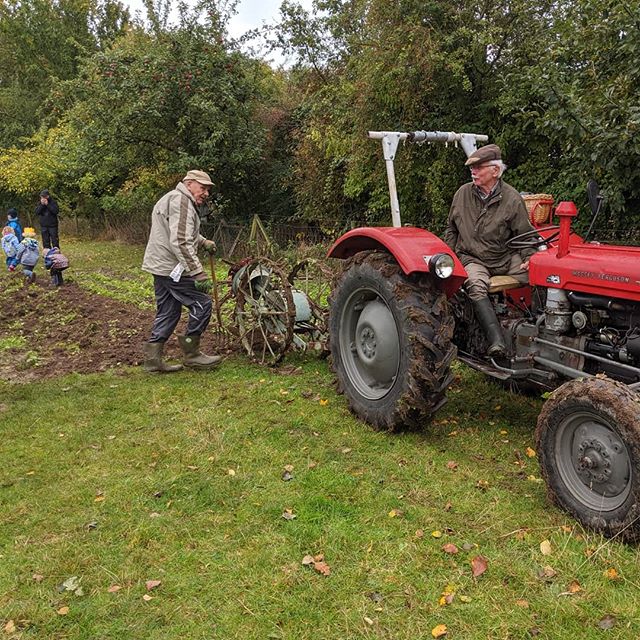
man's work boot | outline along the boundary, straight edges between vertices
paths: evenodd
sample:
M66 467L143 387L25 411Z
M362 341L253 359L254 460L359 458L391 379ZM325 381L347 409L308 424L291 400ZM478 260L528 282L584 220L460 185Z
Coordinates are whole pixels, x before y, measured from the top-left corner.
M178 338L179 342L184 354L183 364L187 367L206 370L211 369L218 365L221 361L223 357L216 355L212 356L208 356L200 352L200 336L194 335L189 336L182 336Z
M179 371L184 367L180 364L171 365L163 361L162 357L163 355L164 343L160 342L156 342L152 343L148 342L143 345L144 355L144 360L143 367L145 371L150 372L167 373Z
M506 351L506 346L501 327L490 299L486 297L479 300L474 300L473 303L476 315L481 326L488 340L489 344L487 351L487 356L497 356L504 355Z

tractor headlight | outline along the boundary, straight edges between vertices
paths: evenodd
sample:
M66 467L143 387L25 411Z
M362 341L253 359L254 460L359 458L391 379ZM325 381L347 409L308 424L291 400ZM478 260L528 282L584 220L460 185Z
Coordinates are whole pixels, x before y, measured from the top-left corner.
M438 277L442 279L449 278L453 273L455 264L452 255L444 253L433 255L429 262L430 270Z

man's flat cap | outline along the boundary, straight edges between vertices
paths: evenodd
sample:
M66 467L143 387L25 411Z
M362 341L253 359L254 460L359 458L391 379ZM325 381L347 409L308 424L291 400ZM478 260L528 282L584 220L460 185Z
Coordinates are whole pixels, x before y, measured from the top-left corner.
M494 160L501 160L501 150L496 144L490 144L479 148L469 156L464 165L473 165Z
M213 182L211 181L210 177L206 172L198 170L189 170L183 180L183 182L188 180L192 180L196 181L205 186L212 186Z

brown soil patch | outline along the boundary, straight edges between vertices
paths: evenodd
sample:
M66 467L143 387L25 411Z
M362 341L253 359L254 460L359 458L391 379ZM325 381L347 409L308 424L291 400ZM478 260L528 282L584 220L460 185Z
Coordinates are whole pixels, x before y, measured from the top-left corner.
M57 289L37 282L29 287L21 288L8 296L0 294L1 311L0 332L0 381L25 382L54 377L71 372L87 373L140 364L142 360L142 345L149 335L155 312L87 292L71 282ZM167 345L166 352L170 358L177 358L181 353L174 334ZM204 352L211 353L215 351L211 334L205 334L202 343ZM186 318L186 311L176 333L180 333Z

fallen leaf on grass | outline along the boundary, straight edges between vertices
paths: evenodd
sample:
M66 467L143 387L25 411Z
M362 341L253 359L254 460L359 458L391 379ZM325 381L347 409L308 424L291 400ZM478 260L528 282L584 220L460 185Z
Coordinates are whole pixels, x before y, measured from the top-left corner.
M100 502L105 500L105 496L103 495L98 495L94 498L94 502Z
M57 614L63 616L61 615L66 615L69 613L70 609L68 606L64 606L57 610Z
M486 571L488 567L488 563L487 559L480 555L476 556L471 560L472 572L473 577L478 577Z
M450 543L443 545L442 549L445 553L450 554L457 554L459 551L456 545L451 543Z
M115 584L113 585L112 585L107 589L108 593L114 593L118 592L121 588L121 586L116 584Z
M543 555L547 556L552 554L552 549L551 544L549 540L545 540L540 543L540 550L542 554Z
M346 447L341 450L341 451L343 454L347 454L351 452L352 450L351 448L347 447Z
M608 579L611 580L616 580L620 578L619 574L615 568L611 567L604 572L604 576Z
M462 546L462 549L466 552L468 552L475 548L477 545L474 543L465 542Z
M432 629L431 634L433 638L440 638L446 636L448 631L446 625L442 624L438 624L440 625L437 625Z
M321 399L320 398L319 403L322 406L326 406L328 404L329 400L327 399Z
M283 467L284 471L291 473L293 472L294 468L294 466L290 464L288 464Z
M292 509L285 509L282 514L282 518L289 521L293 520L297 518L297 516L293 511Z
M452 584L447 584L444 589L439 600L439 606L445 606L450 604L453 602L455 595L455 586L451 585Z
M549 566L545 566L545 567L539 570L537 574L539 579L545 580L549 580L555 577L557 573L553 568Z
M454 461L448 461L446 464L447 469L454 470L456 470L458 467L458 463Z
M574 594L579 592L583 590L581 586L577 580L573 580L569 585L567 589L569 593Z
M468 603L472 601L472 598L469 596L463 595L458 596L458 598L461 602L466 603Z
M227 471L227 475L231 476L235 476L236 475L236 471L234 469L230 468Z
M434 530L436 531L432 531L431 536L437 539L442 537L442 532L438 530Z
M80 579L76 576L72 576L63 582L58 588L59 592L68 591L73 593L77 596L81 596L84 594L82 588L80 584Z
M536 456L537 455L535 450L530 447L527 447L525 452L527 456L527 457L532 458Z
M302 564L306 566L311 566L319 573L325 576L329 576L331 572L329 565L324 561L324 554L318 554L315 556L305 555L302 560Z
M4 626L4 631L7 635L12 634L16 632L16 628L15 624L13 620L8 620L8 621Z
M393 509L389 511L388 516L391 518L398 518L403 516L403 511L399 509Z
M145 584L147 591L150 591L158 587L163 583L159 580L147 580Z
M294 476L288 471L284 471L281 477L283 481L287 482L293 479Z
M152 596L151 596L147 594L143 594L142 599L147 602L152 600L153 599Z
M34 574L33 573L32 578L34 581L39 583L40 582L44 579L44 576L40 574Z
M419 529L417 530L416 530L415 534L414 534L417 539L420 539L424 537L424 531L423 529Z
M366 623L371 626L374 624L374 621L370 618L366 616L363 617L363 618L365 622Z
M605 615L598 623L598 627L601 629L606 630L610 629L614 627L617 621L615 617L611 615Z
M489 485L488 481L484 480L478 480L475 486L479 489L484 492L488 489Z
M529 608L529 603L527 600L521 599L519 599L515 601L515 603L516 605L522 608Z

